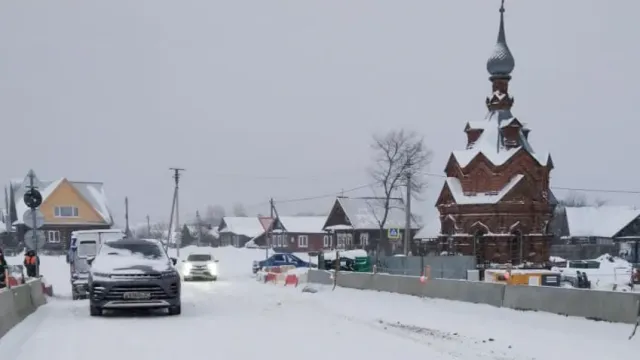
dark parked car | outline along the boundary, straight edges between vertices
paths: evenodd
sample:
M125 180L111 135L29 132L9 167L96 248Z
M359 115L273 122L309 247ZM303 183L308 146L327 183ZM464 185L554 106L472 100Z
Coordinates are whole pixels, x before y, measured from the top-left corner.
M158 240L143 240L123 239L105 242L101 247L97 255L87 259L91 267L88 282L89 290L90 312L91 316L101 316L104 309L168 309L169 315L179 315L181 311L181 283L179 274L174 266L177 260L169 257Z
M252 272L255 274L263 267L275 266L292 265L298 268L309 267L313 267L310 263L305 261L294 255L290 254L279 253L273 255L266 260L258 261L253 261Z
M355 271L355 260L350 258L344 257L340 257L340 271L351 271L351 272ZM324 260L324 269L329 270L334 270L335 268L336 261L337 260L334 259L330 260Z

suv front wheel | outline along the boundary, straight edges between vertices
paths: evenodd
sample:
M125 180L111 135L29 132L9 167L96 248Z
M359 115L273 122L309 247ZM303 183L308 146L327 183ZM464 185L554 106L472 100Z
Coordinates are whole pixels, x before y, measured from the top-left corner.
M171 316L180 315L181 313L181 305L176 305L178 306L173 306L168 309L168 314Z
M103 313L102 309L100 307L94 306L90 306L90 315L93 316L101 316Z

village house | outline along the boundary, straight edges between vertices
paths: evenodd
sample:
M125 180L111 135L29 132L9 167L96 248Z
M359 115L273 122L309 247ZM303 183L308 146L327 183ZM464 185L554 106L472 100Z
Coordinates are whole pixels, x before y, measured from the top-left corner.
M68 248L72 232L79 230L89 230L110 229L114 223L105 192L103 183L97 182L70 181L64 177L54 181L39 181L38 186L43 198L42 203L39 208L44 216L44 226L40 229L44 234L46 241L42 250L62 251ZM25 232L30 229L23 222L23 215L28 209L23 200L24 193L27 189L23 180L10 182L9 198L10 218L16 230L16 238L19 243L24 243Z
M514 101L508 90L515 61L506 41L504 21L504 6L500 10L500 20L498 38L493 52L486 64L492 91L485 103L489 112L484 120L467 122L464 130L467 136L466 149L452 152L445 169L446 179L436 203L440 216L441 228L438 243L449 252L475 256L480 266L492 263L533 264L542 266L548 261L553 237L548 228L557 202L549 187L549 175L554 166L550 154L535 152L529 142L530 128L514 116L511 111Z
M640 238L640 210L629 206L582 206L580 207L558 207L551 224L551 228L554 234L554 240L551 249L551 255L569 260L592 259L606 253L617 255L622 252L627 252L629 260L633 260L638 252L636 243Z
M393 238L389 238L392 252L402 251L405 225L405 219L404 202L400 199L391 199L389 211L381 233L380 225L384 214L384 199L372 197L351 198L347 197L338 197L335 202L330 213L327 217L323 228L330 237L328 241L335 241L334 247L340 249L363 249L367 251L376 250L376 240L388 238L390 231L398 234ZM413 238L420 227L412 215L411 220L411 238Z
M252 241L253 243L264 242L265 229L258 217L223 217L218 227L219 241L220 246L225 246L244 247L247 242Z
M273 225L271 237L274 248L280 249L291 252L314 252L331 248L331 238L327 232L322 230L327 218L326 216L284 216L276 218L272 223Z

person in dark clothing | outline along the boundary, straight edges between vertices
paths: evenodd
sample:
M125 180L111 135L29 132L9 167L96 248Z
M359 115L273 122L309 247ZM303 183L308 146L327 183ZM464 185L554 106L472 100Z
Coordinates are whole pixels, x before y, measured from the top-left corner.
M8 281L9 277L8 270L8 264L4 256L2 249L0 249L0 289L4 288L8 286Z
M585 288L589 289L591 288L591 284L589 280L588 279L586 272L582 272L582 280L584 287Z
M39 258L33 250L28 250L25 255L24 264L27 274L28 277L37 277L37 268L40 264L40 262Z
M584 287L583 280L582 276L580 271L576 271L577 287L578 288L582 288Z

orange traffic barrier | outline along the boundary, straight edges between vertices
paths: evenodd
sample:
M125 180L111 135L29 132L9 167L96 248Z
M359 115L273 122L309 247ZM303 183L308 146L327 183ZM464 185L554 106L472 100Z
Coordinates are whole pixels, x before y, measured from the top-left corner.
M296 288L298 285L298 279L297 275L293 274L288 274L285 278L284 286L290 285L294 285Z
M265 277L265 283L270 282L275 282L276 280L276 273L270 273L272 272L268 273L267 273Z

